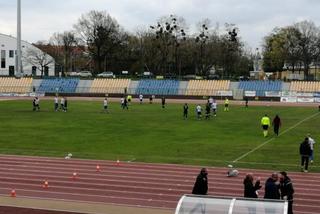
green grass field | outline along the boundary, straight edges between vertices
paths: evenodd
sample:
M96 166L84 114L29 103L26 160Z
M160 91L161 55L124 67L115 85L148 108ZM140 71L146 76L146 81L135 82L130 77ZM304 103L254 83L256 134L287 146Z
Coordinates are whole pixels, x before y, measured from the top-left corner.
M320 115L316 115L293 128L299 122L317 113L314 108L300 107L251 107L247 109L241 106L231 106L230 112L222 112L222 105L218 111L218 116L208 121L196 121L194 110L195 106L190 106L188 121L182 119L182 105L174 104L169 104L166 109L161 109L160 104L133 104L128 111L121 109L118 103L110 104L110 114L102 113L102 102L70 101L70 111L66 113L53 111L53 101L41 101L41 112L31 112L31 101L1 101L0 106L0 153L7 154L52 156L63 157L70 152L77 158L120 160L126 161L134 159L138 162L177 163L182 164L218 166L225 166L242 155L250 151L273 137L263 138L260 126L260 118L266 113L272 117L278 113L282 119L283 123L282 131L292 128L282 135L234 164L239 167L285 170L299 170L299 145L307 133L311 133L317 142L320 138L319 129ZM320 171L320 164L316 161L310 171ZM316 160L319 153L316 152Z

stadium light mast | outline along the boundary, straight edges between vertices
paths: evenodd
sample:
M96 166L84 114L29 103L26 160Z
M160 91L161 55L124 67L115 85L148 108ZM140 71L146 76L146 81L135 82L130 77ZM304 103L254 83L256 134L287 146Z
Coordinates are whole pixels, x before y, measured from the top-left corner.
M21 0L17 0L17 53L16 58L17 56L16 74L17 77L21 77L22 75L22 59L21 61L22 56L21 39Z

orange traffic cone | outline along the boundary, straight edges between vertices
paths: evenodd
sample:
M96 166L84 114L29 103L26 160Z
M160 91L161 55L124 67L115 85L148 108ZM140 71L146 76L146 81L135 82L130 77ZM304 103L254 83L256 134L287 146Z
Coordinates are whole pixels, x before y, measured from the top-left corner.
M99 165L96 166L96 171L99 172L101 172L101 169Z
M41 186L45 189L49 188L49 184L47 180L45 180L43 186Z
M11 197L16 197L16 193L15 189L12 189L11 192Z
M75 171L72 176L72 179L75 180L77 179L77 173Z

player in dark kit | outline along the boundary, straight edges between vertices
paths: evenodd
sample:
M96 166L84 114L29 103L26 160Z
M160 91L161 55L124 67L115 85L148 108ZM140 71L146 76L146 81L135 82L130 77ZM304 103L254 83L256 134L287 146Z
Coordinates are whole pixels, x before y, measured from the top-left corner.
M245 107L248 108L248 101L249 103L248 97L245 97Z
M205 119L210 119L211 107L210 103L208 102L206 105L206 115Z
M165 108L166 101L164 96L163 98L162 96L161 100L162 104L162 108Z
M277 114L276 116L273 120L272 124L274 128L274 132L278 137L279 133L279 130L281 126L281 120L279 116Z
M188 110L189 108L187 103L185 103L183 107L183 118L186 119L188 118Z

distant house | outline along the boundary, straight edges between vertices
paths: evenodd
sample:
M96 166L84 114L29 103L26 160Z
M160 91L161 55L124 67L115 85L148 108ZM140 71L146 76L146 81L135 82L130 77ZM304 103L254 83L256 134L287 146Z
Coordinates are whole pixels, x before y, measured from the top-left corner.
M38 48L31 44L25 41L22 41L22 67L23 75L30 76L54 76L55 66L55 62L54 58L42 51ZM16 48L17 46L17 42L16 38L11 36L2 34L0 32L0 76L16 76L17 54Z

